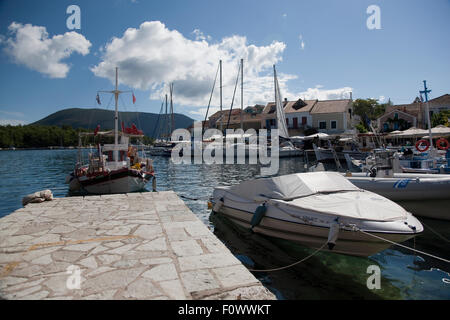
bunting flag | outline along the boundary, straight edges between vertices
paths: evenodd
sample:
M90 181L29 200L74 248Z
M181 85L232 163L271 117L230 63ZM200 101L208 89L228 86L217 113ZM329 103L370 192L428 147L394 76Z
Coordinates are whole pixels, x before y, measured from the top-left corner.
M100 128L100 125L97 125L96 129L94 131L94 136L96 136Z
M100 106L101 104L101 103L100 99L99 94L97 94L96 99L97 102Z
M135 104L136 100L135 95L134 97L134 93L132 93L133 104Z

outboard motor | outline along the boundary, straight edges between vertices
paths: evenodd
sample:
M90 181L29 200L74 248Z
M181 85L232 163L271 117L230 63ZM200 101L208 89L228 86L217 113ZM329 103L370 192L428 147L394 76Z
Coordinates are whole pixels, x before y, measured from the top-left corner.
M374 150L375 162L375 172L370 172L370 176L374 178L373 174L375 174L375 176L382 177L393 177L394 171L394 151L390 151L386 150L382 149L384 150Z

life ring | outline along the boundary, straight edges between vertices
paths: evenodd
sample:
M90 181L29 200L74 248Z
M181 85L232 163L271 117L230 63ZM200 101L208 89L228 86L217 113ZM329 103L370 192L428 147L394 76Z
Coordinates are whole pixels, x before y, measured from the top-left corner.
M427 151L430 146L430 144L428 140L422 139L420 140L418 140L415 145L416 148L419 152L423 152ZM419 147L423 144L425 144L425 148L423 148Z
M445 150L449 149L450 145L450 143L444 138L439 138L436 142L436 146L438 149ZM444 143L445 145L446 146L442 146L441 143Z

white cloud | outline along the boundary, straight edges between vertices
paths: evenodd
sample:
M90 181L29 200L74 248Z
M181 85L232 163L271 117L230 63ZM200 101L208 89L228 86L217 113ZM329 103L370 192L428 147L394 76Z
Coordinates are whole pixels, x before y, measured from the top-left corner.
M381 104L382 103L385 101L385 96L381 95L382 96L379 96L378 100Z
M287 14L285 13L281 16L284 18L288 17L287 16Z
M198 29L194 31L195 40L188 39L176 30L170 30L162 23L158 21L152 21L141 24L139 28L129 28L121 37L112 39L103 49L101 62L92 68L95 75L113 80L115 67L119 66L119 78L120 82L134 88L145 90L152 89L151 99L160 99L167 90L169 82L174 82L174 100L178 104L189 106L206 106L208 101L220 58L223 62L223 97L224 105L230 105L240 58L244 59L245 104L265 99L267 94L266 85L272 85L273 80L267 81L266 76L272 73L272 65L280 62L286 45L282 42L274 41L270 44L265 46L248 45L246 37L235 35L223 38L220 42L213 42ZM213 105L218 106L218 91L216 87Z
M101 61L90 70L97 76L106 78L114 82L115 66L119 67L119 82L139 90L151 90L150 99L160 101L168 91L169 83L174 81L174 104L188 107L197 107L199 109L187 111L198 120L204 117L220 58L223 62L223 109L230 109L240 59L244 58L244 106L267 103L274 100L273 77L273 65L280 62L286 46L283 42L275 41L267 45L259 46L247 43L246 37L237 35L226 37L218 41L213 41L197 28L193 32L195 40L188 39L176 30L170 30L160 21L143 22L138 28L128 28L121 37L115 37L100 50ZM296 75L278 72L278 79L282 96L291 99L297 99L303 95L321 99L341 97L343 92L352 90L348 87L332 90L324 90L319 86L301 93L291 92L287 87L288 80L297 79ZM219 85L217 80L214 94L211 104L210 115L219 109ZM240 108L240 92L239 81L233 108Z
M0 119L0 125L13 125L11 126L23 125L27 124L26 121L15 119Z
M194 29L192 33L193 34L195 35L195 40L198 41L208 40L209 41L211 40L211 36L205 36L203 32L198 29Z
M53 78L65 78L70 68L68 64L60 62L68 57L75 52L84 55L88 55L91 44L84 36L76 32L68 32L62 35L54 35L50 39L45 27L13 22L8 28L10 35L7 39L3 39L1 43L5 44L5 52L12 58L15 63L20 64Z
M299 38L301 50L304 50L305 44L303 40L303 37L300 33Z
M350 87L345 87L334 89L323 89L323 86L318 85L313 88L309 88L305 91L297 93L297 97L301 97L302 99L309 100L317 99L320 100L328 100L345 99L349 99L350 93L353 89Z
M0 110L0 115L5 115L0 118L0 125L12 125L14 126L19 125L23 125L27 124L27 122L21 119L16 119L18 118L22 118L25 116L24 113L16 111L8 111ZM3 117L7 118L8 119L4 119Z

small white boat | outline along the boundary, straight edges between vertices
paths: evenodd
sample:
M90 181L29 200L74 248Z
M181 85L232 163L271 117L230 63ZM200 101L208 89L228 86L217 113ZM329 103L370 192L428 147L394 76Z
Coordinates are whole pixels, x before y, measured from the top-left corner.
M381 150L374 150L374 155L366 160L366 164L358 165L364 172L352 173L349 172L345 174L347 179L360 188L376 193L400 204L408 210L419 216L438 219L450 220L450 175L446 174L403 173L399 164L398 154L393 151ZM355 160L347 159L350 167L350 163L355 164Z
M314 248L319 248L328 242L328 251L359 256L370 256L392 245L373 236L381 237L390 241L401 242L413 237L424 230L422 225L414 216L392 201L374 193L358 188L337 172L314 172L294 174L270 178L259 179L243 182L239 185L215 188L212 199L214 206L213 211L224 215L239 225L265 235L289 240Z
M158 143L150 147L146 150L146 154L150 156L157 156L170 157L171 155L172 150L175 145L174 143L167 142L165 143Z
M302 156L303 154L303 150L294 146L293 144L289 142L288 144L282 145L279 148L279 156L280 158L289 157L295 157Z
M372 177L367 173L355 173L347 174L346 178L355 185L360 188L376 193L393 201L397 202L416 215L436 219L450 220L450 175L440 174L423 174L401 173L393 173L391 177Z

